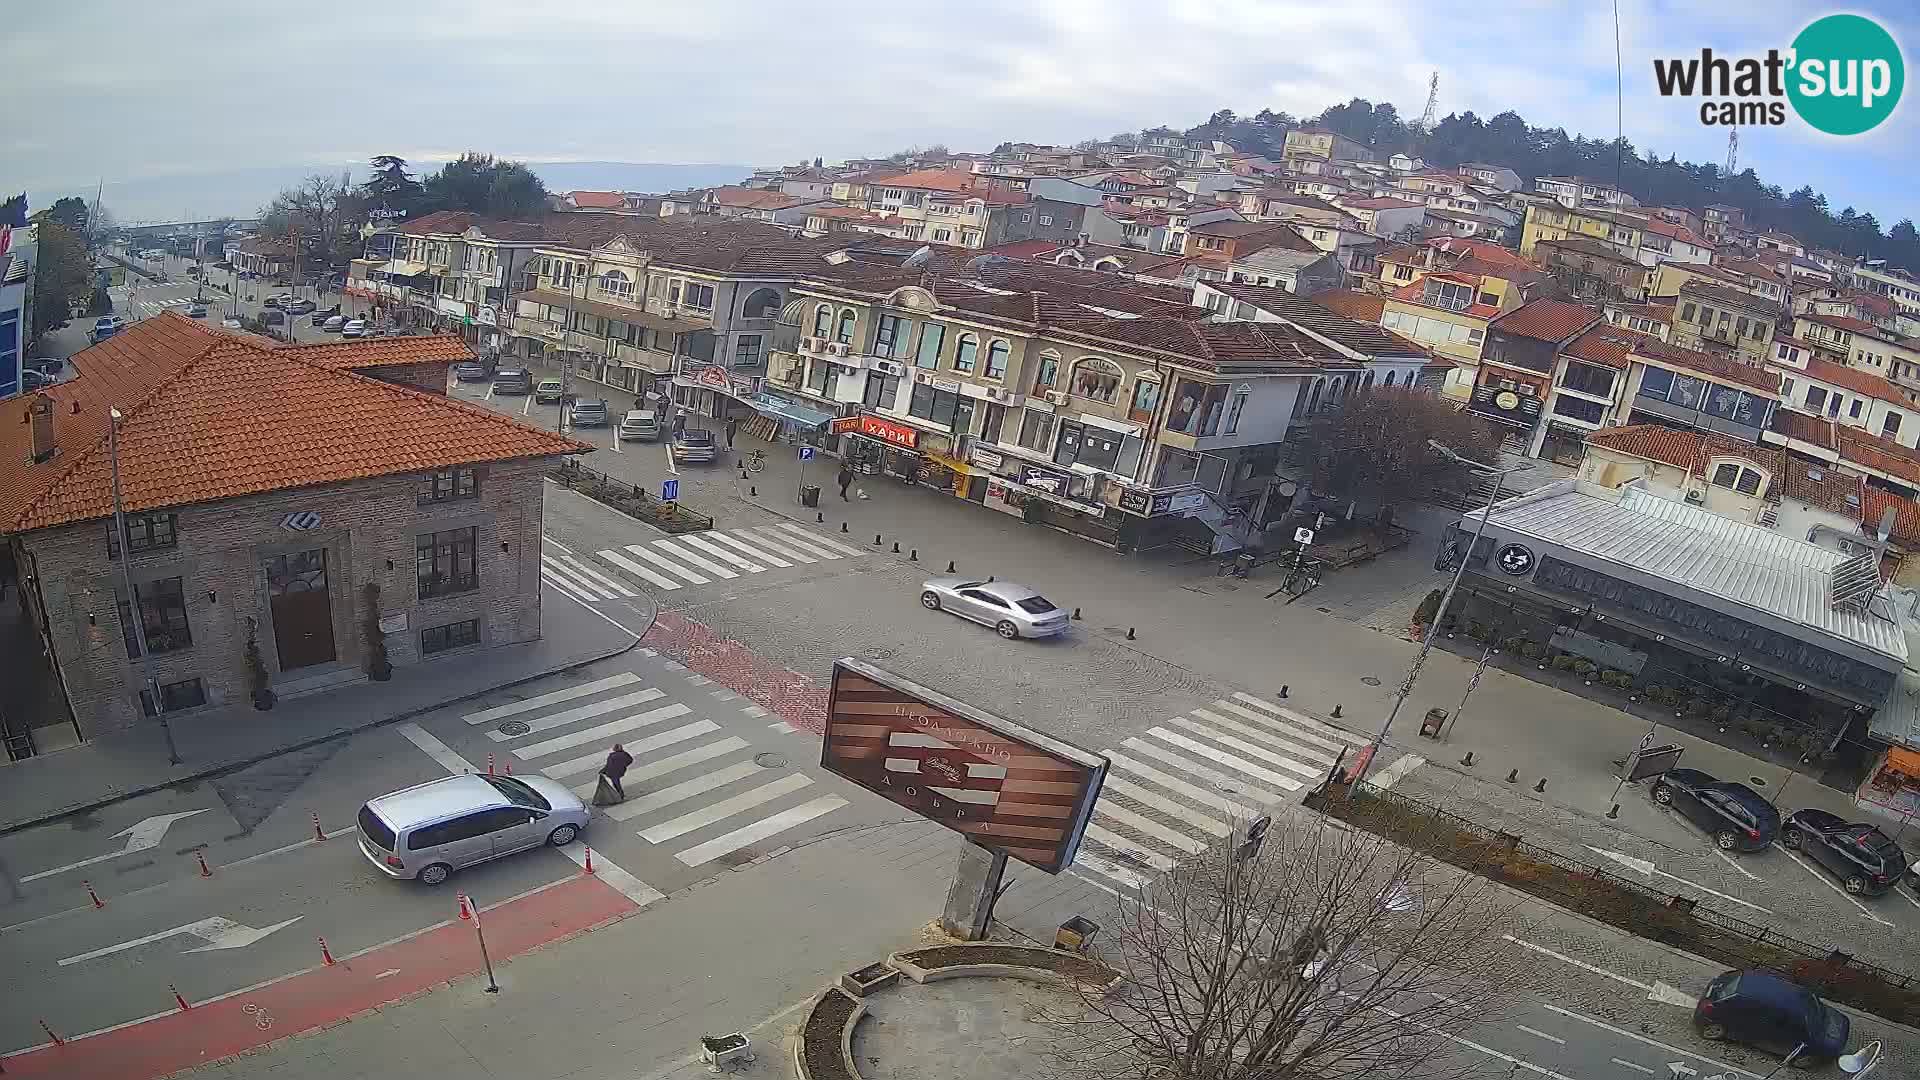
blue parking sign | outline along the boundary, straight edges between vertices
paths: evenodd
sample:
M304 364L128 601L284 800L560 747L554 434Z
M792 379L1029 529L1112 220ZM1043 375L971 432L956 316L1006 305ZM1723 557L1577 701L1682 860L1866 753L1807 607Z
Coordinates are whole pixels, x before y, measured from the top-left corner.
M661 492L661 501L672 502L677 500L679 480L674 478L663 480Z
M802 445L799 449L799 460L804 461L812 459L815 451L814 447Z

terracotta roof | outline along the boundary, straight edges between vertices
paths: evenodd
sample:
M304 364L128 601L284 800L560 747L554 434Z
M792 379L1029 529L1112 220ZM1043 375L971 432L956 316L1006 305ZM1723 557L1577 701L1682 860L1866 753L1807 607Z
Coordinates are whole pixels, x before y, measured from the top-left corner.
M1778 494L1839 514L1846 515L1858 520L1861 513L1862 476L1825 463L1811 463L1802 459L1787 457L1775 485Z
M1780 373L1663 342L1654 337L1643 337L1634 345L1633 354L1636 359L1651 359L1683 370L1708 376L1718 381L1743 385L1777 397L1781 379Z
M454 363L472 359L473 351L456 335L440 335L334 341L316 344L274 346L277 352L317 365L342 370L360 370L373 367L422 363Z
M1292 231L1288 226L1270 221L1250 221L1225 218L1192 226L1188 231L1198 235L1232 237L1244 237L1259 233L1276 230Z
M870 176L868 182L870 186L894 187L953 192L968 192L984 194L991 188L998 187L989 176L960 170L931 168L886 176Z
M1620 327L1599 323L1587 329L1562 349L1563 354L1583 361L1600 364L1620 370L1629 368L1629 355L1645 342L1658 340Z
M1706 242L1685 225L1670 222L1657 217L1648 219L1645 230L1679 241L1706 248Z
M1778 284L1785 284L1785 279L1771 266L1758 260L1742 258L1729 258L1721 261L1717 266L1738 275L1757 277Z
M1896 340L1891 334L1870 323L1850 317L1809 312L1798 316L1798 318L1848 332L1888 340Z
M1348 200L1340 205L1351 208L1372 210L1414 208L1423 206L1425 204L1391 197L1374 197L1359 199Z
M1891 382L1875 372L1810 356L1803 371L1806 378L1845 388L1859 394L1907 406L1907 400Z
M1703 475L1710 458L1717 456L1737 456L1766 467L1776 475L1780 475L1785 459L1782 452L1708 432L1684 431L1653 424L1643 424L1604 429L1590 433L1586 438L1587 443L1620 453L1657 461Z
M1139 318L1131 319L1105 319L1063 324L1054 333L1074 333L1141 347L1177 356L1189 363L1204 367L1232 364L1270 363L1290 367L1318 367L1324 364L1350 365L1355 362L1318 340L1285 324L1273 323L1195 321L1167 318Z
M625 206L625 198L622 193L614 191L574 191L567 194L567 198L574 206L595 209L617 209Z
M1636 260L1610 244L1596 238L1582 235L1555 239L1542 239L1536 242L1536 249L1544 247L1614 262L1638 265Z
M1888 507L1896 511L1889 538L1909 548L1920 543L1920 504L1914 500L1871 485L1861 484L1861 504L1858 509L1863 530L1877 534L1880 518Z
M1017 259L1041 258L1061 250L1064 245L1058 242L1040 239L1032 239L1007 243L984 249L981 254L997 255Z
M718 205L731 208L765 210L779 210L800 204L806 200L771 189L748 188L730 185L711 188L709 193Z
M1680 296L1685 299L1709 301L1717 304L1743 307L1748 310L1764 312L1777 315L1782 310L1778 301L1738 288L1713 285L1697 280L1689 280L1681 286Z
M1894 441L1874 436L1861 429L1835 424L1833 430L1836 445L1842 460L1860 467L1888 474L1920 488L1920 452L1903 446Z
M1557 344L1578 334L1601 318L1601 313L1587 306L1551 299L1537 299L1493 320L1489 329Z
M1313 299L1305 298L1281 288L1222 282L1207 282L1209 287L1259 308L1302 329L1361 353L1374 356L1385 355L1424 356L1428 350L1401 336L1385 330L1374 321L1357 319L1337 312Z
M1337 288L1322 291L1311 296L1312 301L1338 314L1360 321L1378 324L1383 312L1385 300L1382 296L1351 289Z
M1826 419L1786 408L1775 409L1767 433L1802 442L1827 450L1837 449L1835 423Z
M108 409L118 406L124 414L119 451L124 505L134 511L199 503L265 492L468 464L585 452L592 446L537 429L490 410L351 373L343 353L327 366L311 361L309 348L280 349L210 330L184 316L165 312L75 356L78 377L0 408L0 533L32 530L109 516L113 508L107 451ZM55 455L32 465L26 406L42 396L54 402ZM390 342L376 341L349 347L381 349Z

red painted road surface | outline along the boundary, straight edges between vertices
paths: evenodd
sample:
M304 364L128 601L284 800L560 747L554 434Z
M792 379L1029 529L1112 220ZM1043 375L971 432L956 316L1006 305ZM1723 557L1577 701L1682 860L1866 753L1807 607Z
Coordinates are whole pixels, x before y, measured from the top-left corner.
M116 1080L147 1080L234 1055L292 1035L317 1028L481 970L473 924L457 921L336 964L297 974L264 987L123 1028L5 1058L6 1077L112 1078ZM495 963L632 911L638 905L593 877L581 875L482 913L487 944Z
M747 646L677 612L662 611L643 639L647 645L682 661L687 667L766 708L794 727L824 735L828 690L808 677L760 660Z

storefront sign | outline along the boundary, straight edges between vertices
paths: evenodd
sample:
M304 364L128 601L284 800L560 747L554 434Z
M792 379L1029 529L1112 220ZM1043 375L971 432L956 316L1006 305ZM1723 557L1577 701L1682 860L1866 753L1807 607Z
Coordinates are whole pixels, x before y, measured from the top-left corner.
M854 417L841 417L830 420L828 426L828 433L834 435L846 434L859 431L863 423L860 417Z
M1146 492L1127 489L1120 492L1117 499L1117 505L1119 509L1140 516L1149 516L1154 499Z
M480 306L475 317L481 325L494 326L498 324L496 308L488 306Z
M1535 557L1532 551L1525 546L1517 543L1509 543L1499 548L1496 564L1501 571L1511 576L1523 577L1532 571L1535 564Z
M1186 514L1202 508L1207 504L1207 494L1202 491L1189 491L1167 496L1156 497L1156 513ZM1157 508L1161 498L1166 500L1164 508Z
M936 390L957 393L961 390L960 381L937 378L932 378L931 384Z
M919 433L917 429L890 421L870 414L863 414L860 418L860 433L908 449L916 449L919 441Z
M976 446L970 452L969 457L974 464L990 469L996 469L1002 466L1005 460L1002 454Z
M468 305L464 302L444 297L437 297L436 302L437 309L443 313L450 315L464 317L468 316Z
M730 376L724 367L710 366L698 370L693 376L694 381L703 386L725 390L730 388Z
M1020 482L1023 486L1042 492L1063 496L1067 494L1069 486L1069 474L1040 468L1032 465L1025 465L1022 470Z

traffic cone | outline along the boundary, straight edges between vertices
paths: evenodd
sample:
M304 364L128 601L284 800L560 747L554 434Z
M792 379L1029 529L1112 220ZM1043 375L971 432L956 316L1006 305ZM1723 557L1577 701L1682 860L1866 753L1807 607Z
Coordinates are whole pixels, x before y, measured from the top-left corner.
M487 759L487 767L486 771L488 776L495 776L495 755L490 752Z
M591 847L585 847L585 852L584 873L591 875L596 873L593 864Z
M317 939L321 950L324 966L333 966L336 962L332 956L323 936Z
M204 878L211 878L213 874L206 861L203 851L196 851L200 871L200 875Z
M185 1011L189 1010L193 1007L186 1001L182 995L173 984L169 984L169 989L172 993L180 1010Z
M469 905L468 897L464 894L458 894L458 915L461 921L471 921L472 915Z
M320 820L317 811L310 811L314 827L315 837L316 841L325 841L327 838L321 826Z
M83 880L83 885L86 890L95 909L100 909L105 907L104 903L97 894L94 888L89 881Z

